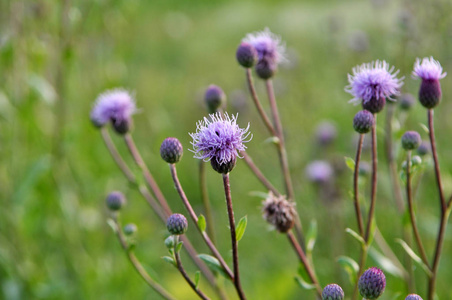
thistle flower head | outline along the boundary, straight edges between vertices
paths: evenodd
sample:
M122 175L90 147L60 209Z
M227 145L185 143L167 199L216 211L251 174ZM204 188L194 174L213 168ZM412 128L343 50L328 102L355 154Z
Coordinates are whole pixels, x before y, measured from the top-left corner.
M413 150L418 148L421 143L421 137L419 133L415 131L408 131L404 133L401 139L402 148L405 150Z
M358 288L361 295L363 297L370 300L379 298L383 293L385 289L386 283L386 279L383 271L375 267L373 267L368 269L363 273L359 279L358 284Z
M258 56L258 61L267 60L272 60L277 64L286 61L286 48L285 43L281 42L281 37L271 32L268 27L261 31L247 34L245 38L241 41L250 44L256 49Z
M258 59L258 55L257 51L254 46L249 43L245 42L242 42L239 46L236 52L236 58L240 65L246 68L250 68L251 67L256 63Z
M422 61L418 58L415 63L414 70L412 74L414 78L422 78L421 86L419 90L419 100L421 104L425 107L429 109L433 108L438 105L441 99L442 93L441 86L439 80L443 78L448 74L442 72L442 68L438 61L435 61L432 56L429 58L423 58Z
M323 289L322 294L322 300L343 300L345 295L342 289L339 285L335 284L329 284Z
M324 121L319 124L316 128L316 132L315 134L318 144L325 146L333 143L337 137L337 129L334 123L328 121Z
M420 78L423 80L438 80L444 78L447 74L445 71L443 74L443 70L439 62L433 59L433 57L426 57L421 60L417 57L412 74L414 78Z
M204 98L209 113L215 113L226 101L226 96L222 89L219 86L211 84L206 90Z
M188 223L186 217L181 214L174 213L167 220L167 228L169 232L173 235L181 235L185 233L187 231L188 227Z
M314 161L307 165L305 172L306 172L306 175L310 181L314 183L319 184L325 183L329 181L333 175L333 169L331 165L327 161L317 160L318 161Z
M430 142L424 141L423 140L417 149L417 154L421 156L424 156L430 153L431 151L431 146Z
M107 196L106 200L106 204L108 208L112 211L118 211L125 205L126 201L126 199L122 192L117 191L113 191Z
M274 226L276 230L282 233L288 232L293 226L295 221L296 215L296 211L294 207L295 203L289 201L283 196L276 196L270 191L267 198L263 203L263 207L262 211L264 219L270 224Z
M410 294L404 299L407 300L423 300L419 295L415 294Z
M130 224L125 225L123 229L124 234L128 236L132 236L133 235L138 231L138 227L133 223L128 223Z
M366 110L363 110L358 112L355 116L353 120L353 127L355 131L361 134L363 134L368 133L371 129L375 122L375 121L374 117L372 113Z
M219 165L227 164L239 157L239 152L246 149L245 143L250 141L252 137L248 131L249 129L249 124L244 130L237 125L237 115L229 116L227 113L223 114L217 113L216 114L212 114L197 123L197 129L195 133L190 133L190 135L194 140L190 143L194 146L192 152L195 153L194 157L206 161L215 160Z
M400 95L400 108L403 110L407 110L411 109L414 104L415 104L415 100L414 96L408 93L407 93Z
M113 89L100 94L97 98L91 112L91 120L96 127L101 127L110 121L111 121L117 131L126 131L121 133L127 132L131 121L131 115L137 112L135 101L130 93L123 89Z
M393 100L389 97L399 94L400 89L403 84L403 78L397 78L398 70L394 72L394 67L390 67L387 62L377 60L377 61L357 66L353 69L353 75L348 74L349 85L346 87L345 91L351 94L354 98L349 101L351 102L358 103L362 100L363 105L374 99L387 98Z
M173 137L167 137L162 143L160 149L160 154L163 160L170 164L173 164L179 162L183 154L183 149L182 145L178 139Z

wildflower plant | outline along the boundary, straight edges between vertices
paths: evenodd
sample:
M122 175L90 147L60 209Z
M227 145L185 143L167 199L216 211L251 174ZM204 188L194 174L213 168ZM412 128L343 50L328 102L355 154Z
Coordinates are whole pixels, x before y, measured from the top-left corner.
M243 237L247 224L246 215L236 222L233 207L230 174L238 162L246 164L265 190L265 197L261 210L264 220L277 230L275 234L285 235L301 266L300 275L295 277L302 287L312 290L318 299L331 300L343 300L346 294L338 284L329 284L323 288L317 274L312 256L315 240L313 229L306 236L301 224L300 215L296 209L300 204L294 191L287 152L283 124L280 117L272 81L280 64L286 60L285 43L267 28L263 31L247 34L239 44L235 55L239 65L245 69L245 77L251 98L276 150L283 187L282 192L268 179L246 151L253 136L250 131L250 123L243 127L238 124L238 115L227 114L226 94L218 85L210 85L206 90L204 98L209 115L197 122L195 131L187 134L192 138L190 151L199 159L199 181L205 216L196 211L176 173L183 156L183 145L176 137L167 137L160 145L160 157L168 165L172 181L187 214L195 225L193 231L197 231L210 254L199 253L186 235L189 223L184 215L172 213L173 200L168 201L141 155L133 139L131 129L132 117L137 111L134 97L124 89L116 89L100 94L96 100L91 113L91 122L100 130L106 146L114 160L132 186L138 190L168 231L164 244L168 249L169 256L163 256L164 260L174 266L196 295L202 299L210 299L208 293L215 293L218 299L227 299L227 294L215 274L221 274L234 288L239 299L247 299L240 277L239 252L239 242ZM376 61L354 67L348 77L349 85L344 89L354 97L349 102L361 103L363 110L357 112L350 127L359 135L355 159L348 158L346 162L353 171L353 202L357 223L357 233L348 227L347 231L361 244L359 263L348 257L339 259L342 263L346 262L351 279L352 299L357 299L359 294L366 299L378 299L386 288L386 278L382 270L373 266L365 271L368 255L373 253L373 238L379 231L374 217L377 203L377 114L383 110L387 100L394 101L401 93L403 79L395 69L384 61ZM421 144L421 137L417 132L408 131L401 137L401 146L406 152L406 159L401 178L405 185L407 207L414 238L419 256L401 238L400 243L427 274L428 288L427 299L434 300L436 280L447 221L452 207L452 200L446 201L442 187L433 126L433 108L438 105L442 94L439 82L446 75L439 63L431 57L416 61L413 76L422 79L419 95L420 102L428 111L429 145ZM423 245L422 236L417 228L411 182L412 176L430 151L433 157L436 181L439 192L441 215L433 262L429 262L427 252ZM116 191L109 194L106 201L111 217L109 221L125 253L133 266L146 283L165 299L176 299L148 274L134 253L137 225L131 224L121 227L120 214L126 203L125 196L120 192ZM212 216L207 190L205 168L206 162L221 175L228 219L232 257L232 265L217 248L215 236L216 221ZM361 161L364 137L367 133L371 137L371 170L363 173L371 173L369 204L362 206L359 180L365 166ZM306 165L306 173L309 180L322 189L335 175L335 170L329 163L319 160ZM108 122L112 124L113 129L123 140L140 174L133 172L124 159L111 138L107 126ZM394 175L397 171L392 150L392 127L387 125L385 139L388 160L395 192L399 184ZM253 67L258 78L263 80L269 103L267 109L263 106L253 80ZM199 270L193 275L185 270L180 254L183 249ZM413 280L395 254L388 258L406 281ZM330 144L336 137L336 130L330 126L321 136L320 146ZM402 108L405 114L413 108L412 99L403 94ZM199 284L202 275L211 287L207 292ZM387 123L393 119L393 108L388 108ZM417 294L409 294L406 299L422 299ZM419 154L424 157L410 155L420 146ZM402 202L398 212L404 213L405 206ZM404 240L410 232L404 231ZM390 247L380 247L384 252Z

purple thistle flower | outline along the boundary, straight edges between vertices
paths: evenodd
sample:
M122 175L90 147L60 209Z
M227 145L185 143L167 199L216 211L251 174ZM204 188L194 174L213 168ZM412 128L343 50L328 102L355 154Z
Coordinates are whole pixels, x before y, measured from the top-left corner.
M345 91L351 94L354 98L348 102L359 103L361 100L364 106L373 99L378 99L387 98L393 101L390 97L394 95L399 95L399 91L403 83L402 81L404 77L400 78L396 77L399 72L398 70L394 72L394 67L389 67L389 64L384 61L377 61L361 65L353 68L353 75L348 74L349 85L346 87Z
M446 72L442 72L443 70L439 62L435 60L434 61L433 57L428 58L426 57L422 59L422 61L418 58L417 57L412 74L414 78L420 78L423 80L438 80L444 78L447 74Z
M91 120L95 126L100 127L104 126L107 122L112 121L113 124L118 126L125 123L129 123L131 115L137 112L135 101L132 95L127 91L123 89L118 88L104 92L98 96L91 112Z
M323 289L322 294L322 299L325 300L343 300L345 295L342 289L339 285L335 284L329 284Z
M367 299L376 299L380 297L383 293L385 289L386 285L386 279L383 271L375 267L371 267L364 272L359 279L358 284L359 294L360 292L361 296Z
M196 133L190 133L190 135L194 140L190 143L194 146L192 152L195 153L194 157L206 161L214 160L220 165L226 164L240 157L239 152L246 149L245 143L251 140L249 129L249 124L244 130L237 125L237 116L232 115L231 117L226 113L223 115L217 113L215 114L209 114L210 120L206 117L197 123L197 128Z
M440 101L442 94L441 88L439 80L443 78L447 75L443 70L439 62L434 60L431 56L430 58L423 58L422 61L418 58L415 63L414 70L412 74L414 78L421 78L422 80L421 86L419 90L419 99L422 105L427 108L430 109L436 106Z
M265 59L270 59L276 63L280 63L286 61L286 48L285 43L281 42L281 37L271 32L268 27L261 31L247 34L245 38L241 41L250 44L256 49L258 56L258 61Z
M404 299L407 300L423 300L419 295L415 294L410 294Z
M305 171L308 178L311 182L319 184L326 183L332 178L334 171L332 167L327 161L317 160L316 160L307 165Z

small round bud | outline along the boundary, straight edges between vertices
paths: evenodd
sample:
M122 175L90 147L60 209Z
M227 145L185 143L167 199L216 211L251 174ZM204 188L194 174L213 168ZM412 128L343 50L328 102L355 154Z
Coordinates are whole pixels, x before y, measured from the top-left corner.
M274 75L277 71L277 63L274 61L270 59L263 59L259 60L255 67L256 74L262 79L266 80L274 76Z
M286 200L284 196L276 196L270 191L267 198L263 203L263 210L262 208L263 217L267 222L275 227L275 229L282 233L288 232L294 225L295 220L296 216L296 211L294 207L294 203Z
M419 92L419 100L422 105L426 108L430 109L433 108L439 104L442 95L441 88L439 80L433 79L423 79L421 85Z
M329 284L323 289L322 296L322 300L343 300L344 298L344 293L342 289L339 285L335 284Z
M358 286L359 291L361 296L365 298L370 300L379 298L383 293L385 289L386 283L386 279L384 274L382 270L377 268L373 267L368 269L367 269L359 279Z
M180 142L177 138L171 137L167 137L162 143L160 149L160 154L163 160L167 162L168 163L173 164L179 162L183 154L183 148Z
M421 142L421 138L418 132L414 131L408 131L404 133L401 139L401 141L403 149L408 150L413 150L419 147L419 146Z
M363 134L368 133L371 129L375 121L374 118L373 114L367 110L363 110L358 112L355 116L353 120L353 127L355 131L361 134Z
M386 98L382 97L377 98L373 97L368 101L363 101L362 104L363 109L370 111L372 113L377 113L381 111L384 107L386 102Z
M422 162L422 160L420 156L416 155L412 157L411 162L413 166L416 166L421 164Z
M431 152L431 148L430 143L426 141L422 141L418 148L417 149L417 154L421 155L419 156L424 156L430 153Z
M333 123L326 121L319 124L316 129L316 137L317 143L323 146L325 146L329 145L333 143L337 136L337 131L336 127Z
M415 294L410 294L404 299L407 300L423 300L419 295Z
M126 199L124 195L121 192L117 191L113 191L107 196L106 200L106 204L108 208L112 211L117 211L121 209L125 204L126 203Z
M246 68L250 68L257 62L258 58L258 54L256 49L251 44L244 42L239 45L239 46L236 52L236 56L238 63L242 66Z
M136 225L132 223L125 225L123 229L124 234L128 236L130 236L134 235L137 231L138 229Z
M129 132L132 126L132 120L130 117L129 119L125 119L117 120L113 119L111 120L113 128L115 132L121 135L123 135Z
M320 160L315 160L317 161L313 161L307 165L305 170L307 178L313 183L318 184L323 184L329 182L331 178L332 178L334 174L334 170L329 162Z
M226 96L222 89L218 86L214 85L210 85L207 89L205 93L204 100L206 104L208 112L213 113L217 112L220 107L226 102Z
M174 248L175 244L174 236L172 235L169 236L169 237L165 239L165 246L169 249L170 249Z
M174 235L181 235L185 233L187 231L188 227L188 223L186 217L181 214L179 214L175 213L177 214L172 214L167 220L167 228L170 233Z
M399 104L400 102L400 108L403 110L408 110L412 108L415 103L415 99L413 95L406 93L404 95L403 93L400 97Z
M225 163L219 163L216 158L217 157L213 157L210 161L212 168L216 171L221 174L226 174L232 171L236 164L237 160L236 156L235 158L234 156L229 162Z

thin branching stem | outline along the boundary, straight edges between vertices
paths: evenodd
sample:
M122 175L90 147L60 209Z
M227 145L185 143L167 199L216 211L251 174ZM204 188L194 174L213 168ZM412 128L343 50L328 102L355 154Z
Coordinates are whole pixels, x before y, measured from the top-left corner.
M176 298L174 297L161 286L152 279L141 264L129 246L125 237L122 231L117 215L113 215L113 219L115 226L115 232L119 241L129 260L137 272L144 281L153 289L164 298L168 300L175 300Z
M359 189L358 191L359 183L359 166L361 157L364 135L365 134L360 134L357 149L355 161L354 180L353 184L354 186L354 202L355 212L357 219L359 234L363 237L364 234L363 223L360 207L359 200Z
M205 300L209 300L209 299L196 285L190 278L186 272L183 266L181 261L179 252L176 248L179 240L178 241L178 236L176 236L175 241L174 252L176 263L176 267L179 271L185 280L196 293L201 299Z
M206 244L212 252L214 256L218 259L221 265L232 281L234 281L234 276L226 263L221 255L212 242L209 236L205 231L201 231L198 225L198 218L189 201L182 187L178 178L175 164L169 164L170 169L173 181L177 191L181 199L189 214L203 238Z
M238 250L238 245L236 237L236 233L234 215L231 194L229 177L229 173L227 174L223 174L223 182L224 188L228 214L230 231L231 235L232 251L233 259L234 281L235 286L239 296L241 300L246 299L245 295L242 289L239 274Z
M130 133L124 134L124 139L129 151L138 167L142 170L143 175L147 183L157 199L162 207L168 218L171 214L171 211L166 200L159 187L146 165L140 154L132 137Z
M264 110L260 102L256 91L254 85L250 68L246 68L246 77L249 90L253 101L263 122L272 136L277 136L277 134L270 120Z
M435 250L434 258L431 266L432 275L429 280L428 287L428 300L432 300L434 299L437 274L438 269L442 250L448 218L448 207L444 196L441 182L440 171L436 147L436 144L434 131L433 116L434 114L433 109L428 109L428 116L429 136L431 144L432 151L432 155L434 160L434 166L437 185L440 201L441 214L440 215L440 224L437 239Z
M317 294L321 299L322 290L314 272L303 250L300 245L291 231L287 232L287 236L298 257L303 265L312 283L315 285Z
M416 243L422 260L426 266L430 266L429 265L428 259L424 248L422 242L417 226L416 221L414 210L412 193L411 182L411 151L407 151L406 166L406 193L411 224Z

